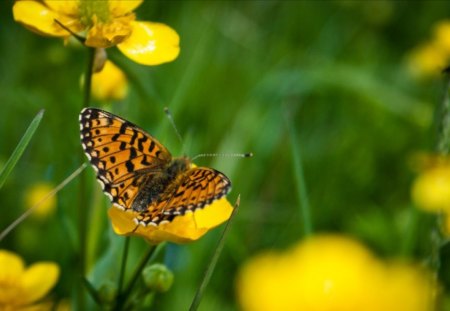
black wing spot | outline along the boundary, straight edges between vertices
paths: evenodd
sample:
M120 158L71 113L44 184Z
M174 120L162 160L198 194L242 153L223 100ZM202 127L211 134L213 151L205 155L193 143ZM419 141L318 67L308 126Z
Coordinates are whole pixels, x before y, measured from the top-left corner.
M126 167L128 172L133 172L134 170L134 165L131 161L127 161L125 164Z
M155 143L152 139L150 146L149 145L149 150L147 150L151 153L155 147Z
M109 148L108 147L104 147L103 150L105 153L109 152Z
M116 161L116 160L115 156L111 156L110 159L111 163L113 163L113 165Z

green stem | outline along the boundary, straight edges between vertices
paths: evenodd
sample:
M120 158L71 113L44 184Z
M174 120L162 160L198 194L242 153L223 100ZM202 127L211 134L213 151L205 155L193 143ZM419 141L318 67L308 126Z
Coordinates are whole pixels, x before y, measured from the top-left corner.
M406 225L407 226L405 232L402 243L400 245L400 252L403 257L407 258L411 257L413 251L414 243L416 240L417 233L417 229L419 225L420 218L419 211L413 206L408 207L408 219Z
M124 277L128 254L129 247L130 237L126 236L124 242L124 247L122 256L122 260L119 277L118 284L118 293L121 293L122 291Z
M88 210L86 206L87 198L86 193L87 191L86 174L80 174L79 193L79 202L78 211L79 217L78 221L79 237L79 256L78 260L79 264L79 272L82 277L85 275L86 267L86 253L87 245L86 241L87 233L87 215ZM91 94L91 85L93 70L93 66L95 54L95 48L88 48L88 60L85 74L84 93L82 106L85 107L89 106ZM83 292L81 287L78 293L78 309L84 309L85 303L84 295ZM84 155L80 152L80 159L82 163L86 161Z
M303 220L304 227L303 232L305 236L311 235L313 231L312 220L311 212L303 169L301 156L300 149L300 144L297 137L295 128L291 120L287 118L288 127L291 144L292 155L292 159L294 167L294 172L295 178L297 185L297 189L296 191L300 205L300 213Z
M114 310L118 311L123 310L123 306L124 306L130 293L137 282L141 274L147 263L152 256L154 254L157 247L155 246L151 246L141 260L125 290L117 295L116 304Z

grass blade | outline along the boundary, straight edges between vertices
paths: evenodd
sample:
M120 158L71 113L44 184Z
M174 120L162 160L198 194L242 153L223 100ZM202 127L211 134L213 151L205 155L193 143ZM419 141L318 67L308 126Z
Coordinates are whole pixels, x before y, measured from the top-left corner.
M305 179L304 176L302 163L300 151L300 145L296 133L295 128L291 120L288 117L287 119L289 134L291 142L292 150L292 157L294 169L295 178L297 185L297 191L296 191L300 205L300 211L304 226L304 235L307 236L311 235L313 230L311 215L311 210L309 202Z
M205 271L204 276L200 285L197 291L193 301L188 311L196 311L200 303L205 289L208 284L216 265L223 248L225 240L225 237L229 229L232 220L237 211L240 204L240 194L237 199L232 213L226 225L218 242L217 246L208 266Z
M25 150L35 132L44 114L44 110L38 111L38 113L30 124L25 133L21 139L10 157L4 167L0 173L0 188L2 187L6 180Z

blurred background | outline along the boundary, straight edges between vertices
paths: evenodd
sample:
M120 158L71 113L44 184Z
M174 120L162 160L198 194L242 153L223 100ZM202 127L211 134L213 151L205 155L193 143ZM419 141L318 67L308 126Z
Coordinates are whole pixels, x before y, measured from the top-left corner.
M162 22L174 28L181 37L181 54L174 62L152 67L138 65L128 60L114 48L108 49L108 55L128 75L129 94L124 100L109 102L93 100L92 105L111 111L137 124L156 137L175 155L183 154L253 152L254 158L200 158L196 164L214 167L229 176L234 188L228 197L231 203L241 194L241 207L235 218L217 267L199 310L237 310L234 277L242 263L262 250L287 248L305 235L300 202L306 199L299 190L294 163L301 162L314 232L336 232L350 235L363 242L382 258L406 257L425 263L431 255L430 242L435 217L413 209L410 191L415 174L412 163L417 154L435 149L434 111L442 96L443 81L438 69L432 74L421 67L418 49L433 38L436 25L448 18L450 3L435 1L409 3L394 1L147 1L136 10L137 19ZM81 79L87 60L86 50L71 44L65 47L62 40L37 36L12 20L12 1L1 1L0 88L0 165L5 163L31 121L40 109L45 109L45 115L29 146L0 192L1 231L29 207L28 198L32 190L41 185L56 186L85 161L80 144L78 118L82 103ZM78 184L77 178L57 194L55 209L28 218L0 243L0 247L18 252L28 263L44 260L56 261L63 271L54 295L70 299L76 271ZM190 304L217 242L223 226L194 243L181 246L169 245L159 259L175 272L174 288L155 299L154 310L184 310ZM85 206L90 209L87 237L89 242L89 277L97 287L117 276L123 238L114 236L107 217L108 199L101 192L89 167L86 178L92 186ZM130 268L147 246L138 238L131 240ZM169 106L184 142L182 147L163 110ZM441 252L444 274L450 251ZM440 281L445 285L449 280L444 275Z

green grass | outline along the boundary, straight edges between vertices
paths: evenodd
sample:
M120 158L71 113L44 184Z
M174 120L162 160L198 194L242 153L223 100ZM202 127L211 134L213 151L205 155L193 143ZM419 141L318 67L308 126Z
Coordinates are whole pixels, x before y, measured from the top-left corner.
M229 176L234 185L228 201L233 202L241 194L241 206L227 235L223 250L198 310L238 310L235 298L234 279L239 267L252 256L265 249L284 249L311 232L336 232L355 236L384 258L407 256L420 262L426 261L432 253L429 233L436 227L432 216L411 212L410 188L414 175L408 163L416 152L434 149L433 111L439 102L442 81L438 78L427 81L414 80L405 67L405 56L413 48L430 37L434 23L447 17L450 5L444 2L415 3L414 7L402 2L315 1L147 1L137 11L138 19L164 22L177 30L181 38L181 54L175 62L148 68L131 62L114 48L107 51L111 57L130 77L130 94L124 101L107 104L93 101L91 105L105 108L139 125L157 138L175 155L209 153L255 153L253 158L199 158L196 164L214 167ZM64 46L61 40L37 36L12 20L11 2L0 2L3 25L0 34L0 117L0 164L4 166L32 118L43 108L46 114L23 154L2 187L0 230L4 229L25 211L23 196L31 185L43 181L58 184L82 164L78 119L84 95L79 83L87 61L85 49ZM58 192L58 212L44 221L27 219L1 242L0 247L18 252L29 263L42 260L55 260L63 270L54 296L74 300L74 282L81 282L76 267L79 242L78 222L79 178ZM87 229L86 278L96 290L108 282L118 283L124 239L113 234L107 217L108 199L101 193L92 169L88 168L85 174ZM181 246L169 245L154 258L174 271L176 281L169 292L157 295L153 303L154 310L186 310L193 300L223 227L219 227L197 242ZM127 281L149 246L143 240L131 238L124 276ZM447 264L450 255L444 247L440 260L442 265L441 281L446 286L450 281ZM166 105L170 109L184 142L182 147L164 112ZM95 302L87 297L89 305L94 309Z

